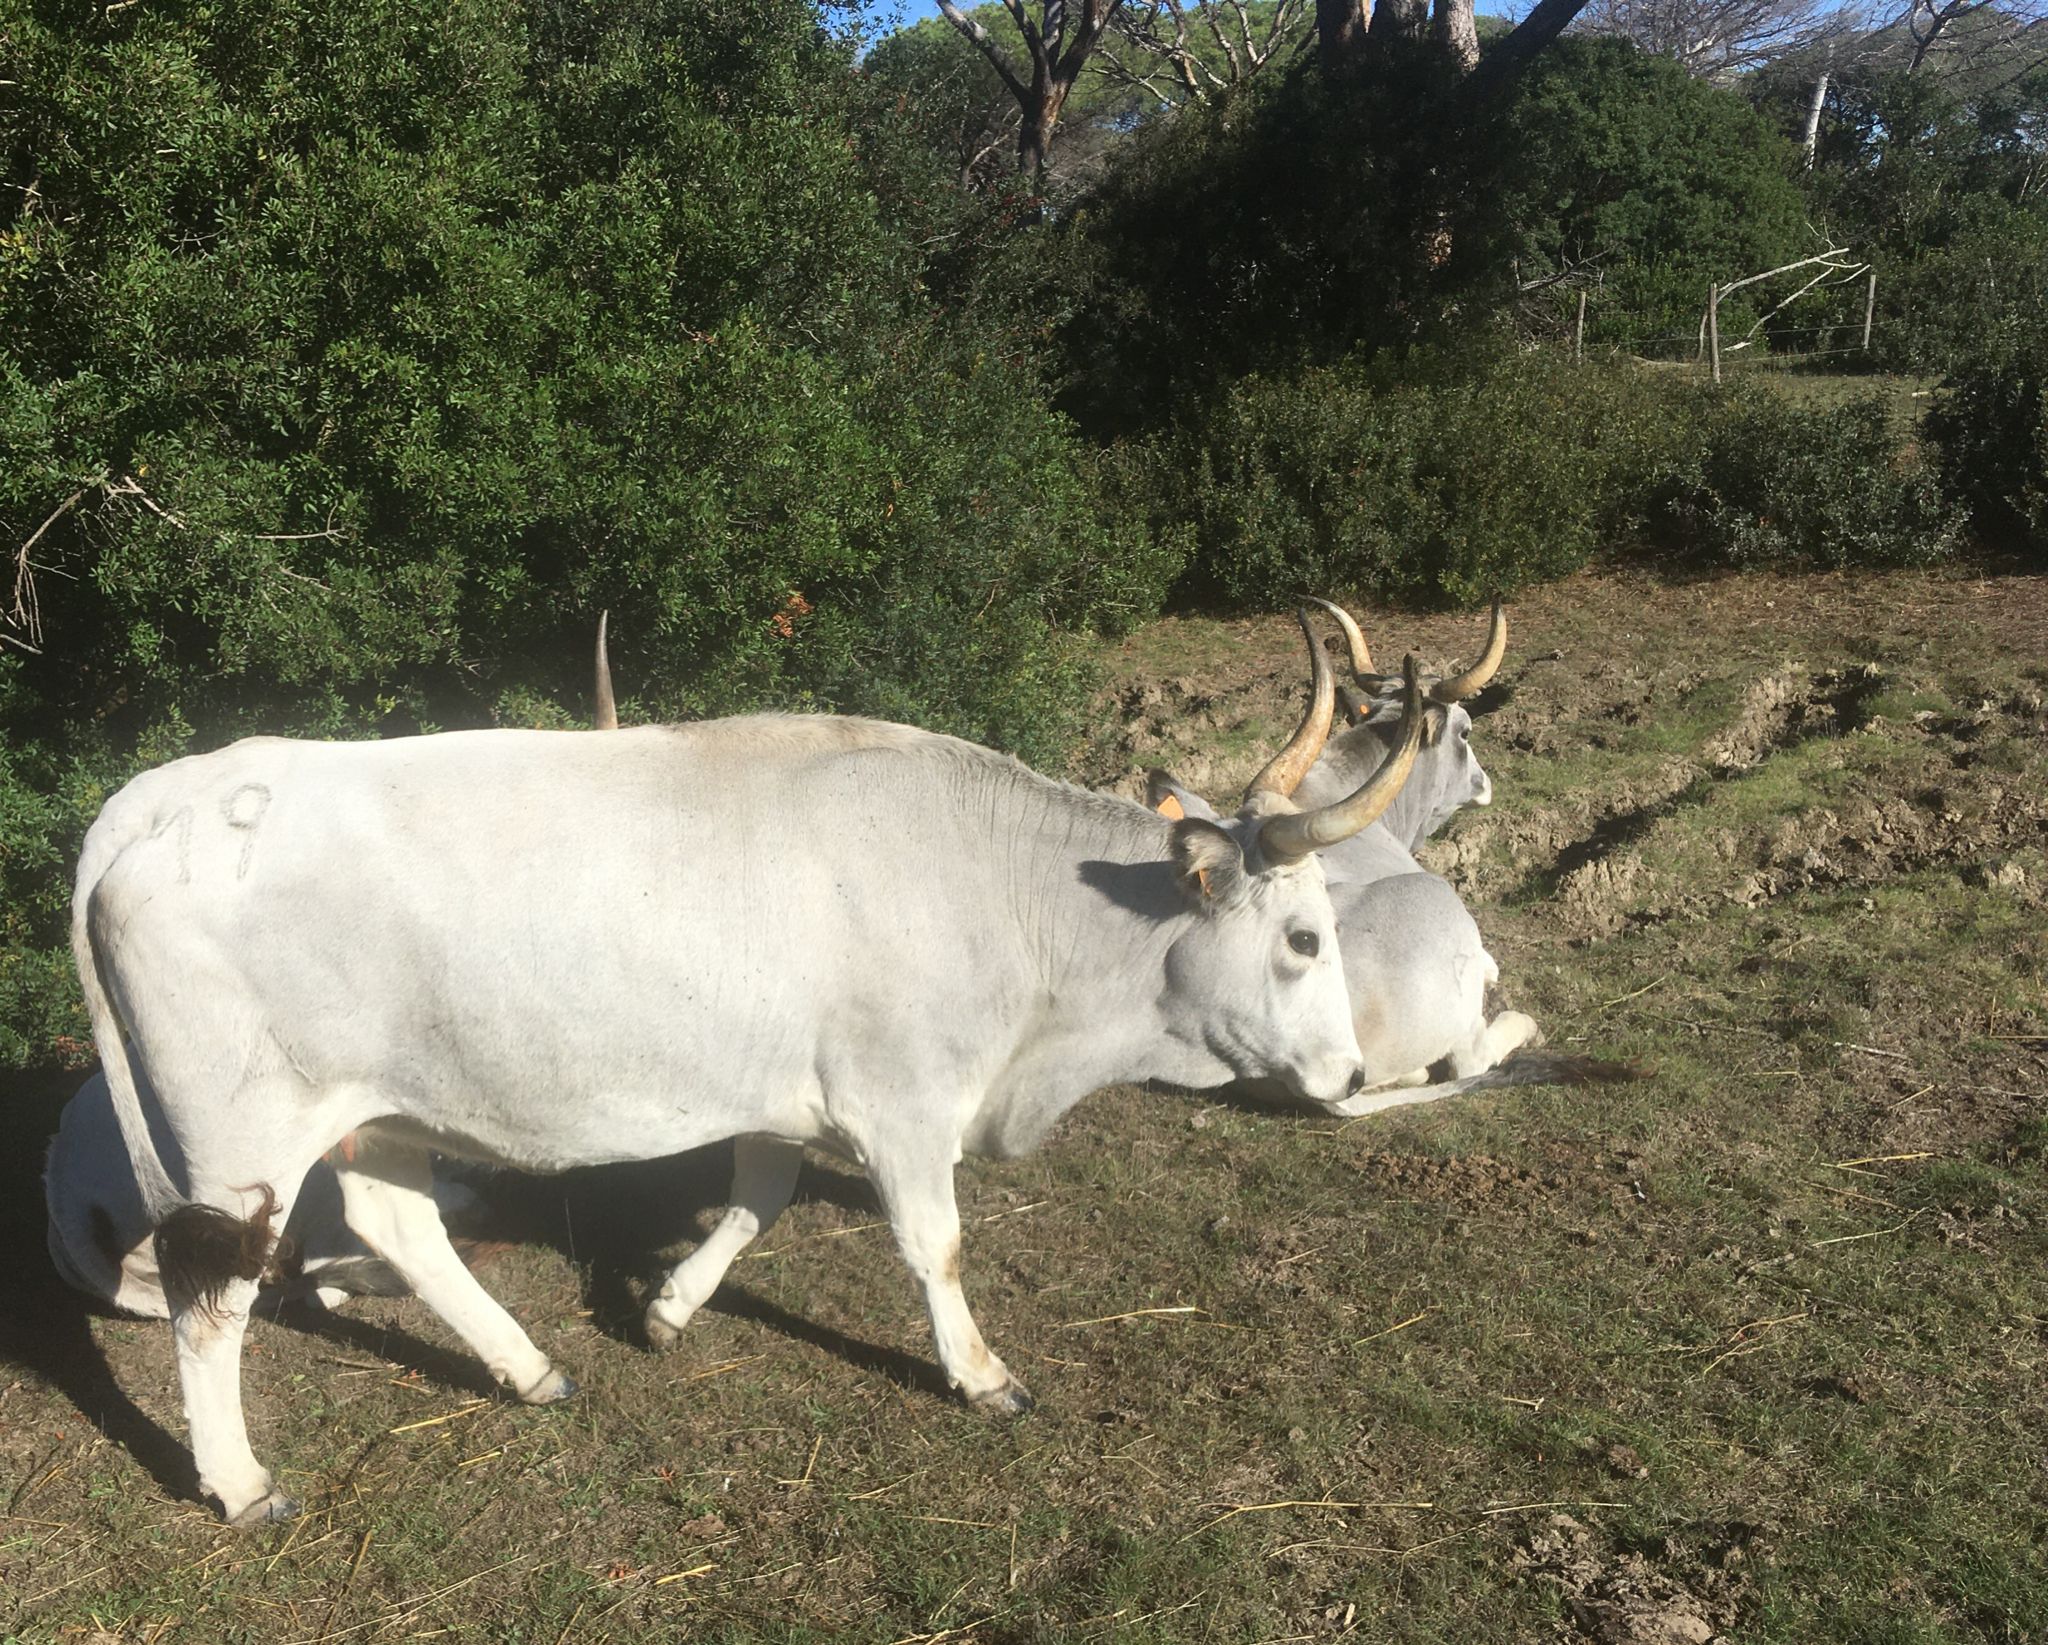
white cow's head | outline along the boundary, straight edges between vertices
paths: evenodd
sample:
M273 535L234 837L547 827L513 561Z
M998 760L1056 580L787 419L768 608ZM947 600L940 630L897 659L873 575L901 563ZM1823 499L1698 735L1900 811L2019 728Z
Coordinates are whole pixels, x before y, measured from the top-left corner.
M1389 824L1411 849L1443 827L1461 807L1490 805L1493 787L1471 744L1472 715L1463 704L1478 695L1497 671L1507 646L1504 606L1494 603L1486 650L1469 669L1429 682L1421 753ZM1349 727L1330 740L1309 785L1310 796L1347 791L1379 767L1406 732L1399 715L1401 678L1376 672L1363 633L1348 613L1330 602L1318 601L1339 621L1348 642L1353 683L1339 692Z
M1420 749L1424 711L1413 658L1408 661L1404 736L1362 784L1330 805L1297 808L1292 793L1321 752L1334 716L1335 688L1330 664L1302 614L1315 676L1311 707L1296 735L1253 781L1235 818L1179 815L1173 824L1170 855L1180 894L1198 915L1169 950L1166 1006L1177 1038L1194 1042L1233 1079L1278 1078L1310 1103L1334 1104L1355 1089L1362 1068L1330 903L1317 853L1367 828L1399 793Z

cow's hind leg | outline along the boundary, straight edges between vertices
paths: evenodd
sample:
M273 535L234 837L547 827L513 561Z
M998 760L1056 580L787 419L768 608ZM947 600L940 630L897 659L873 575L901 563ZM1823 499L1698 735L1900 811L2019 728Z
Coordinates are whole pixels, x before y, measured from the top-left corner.
M966 1303L959 1276L960 1231L950 1159L933 1158L913 1149L905 1159L890 1151L887 1165L875 1159L868 1166L907 1264L923 1285L939 1358L950 1382L975 1408L993 1414L1022 1414L1035 1404L1027 1389L987 1347Z
M728 1210L712 1233L691 1255L672 1270L645 1312L644 1326L649 1345L662 1352L673 1348L689 1319L709 1299L740 1252L778 1219L793 1195L802 1160L802 1145L770 1136L745 1135L735 1139L733 1182Z
M201 1489L217 1499L229 1524L244 1529L291 1517L299 1508L255 1457L248 1441L239 1385L241 1351L251 1308L304 1170L277 1190L223 1190L170 1212L157 1227L154 1242L172 1323L176 1356L191 1445Z
M549 1404L577 1391L575 1382L557 1370L499 1303L489 1295L453 1249L433 1196L432 1162L425 1150L366 1129L359 1130L352 1158L334 1160L348 1224L483 1361L493 1377L527 1404Z
M1467 1046L1451 1053L1448 1059L1452 1076L1457 1079L1473 1076L1497 1066L1516 1050L1526 1045L1541 1045L1542 1037L1539 1027L1531 1017L1516 1011L1502 1011L1489 1023L1484 1023Z

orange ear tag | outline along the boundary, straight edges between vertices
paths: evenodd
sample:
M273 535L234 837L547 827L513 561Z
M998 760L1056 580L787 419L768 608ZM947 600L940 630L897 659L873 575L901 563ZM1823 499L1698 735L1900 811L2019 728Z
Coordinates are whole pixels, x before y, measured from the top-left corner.
M1170 793L1160 800L1156 807L1157 813L1170 820L1184 820L1186 815L1185 810L1176 796Z

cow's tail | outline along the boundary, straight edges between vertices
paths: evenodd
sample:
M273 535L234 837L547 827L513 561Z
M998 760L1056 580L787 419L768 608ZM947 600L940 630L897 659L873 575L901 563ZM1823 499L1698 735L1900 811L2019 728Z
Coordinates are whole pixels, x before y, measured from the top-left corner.
M91 903L102 872L112 859L96 826L88 836L73 899L71 943L84 1001L101 1058L115 1116L150 1224L158 1224L184 1201L163 1166L142 1107L128 1041L91 930Z
M1353 1118L1394 1108L1429 1102L1474 1091L1540 1084L1567 1085L1622 1082L1651 1077L1654 1071L1637 1064L1603 1059L1541 1047L1524 1046L1497 1065L1478 1074L1427 1085L1389 1088L1367 1092L1345 1100L1330 1111Z
M1591 1057L1547 1047L1520 1047L1495 1067L1453 1083L1462 1091L1538 1084L1569 1085L1625 1082L1650 1077L1654 1071L1639 1064Z

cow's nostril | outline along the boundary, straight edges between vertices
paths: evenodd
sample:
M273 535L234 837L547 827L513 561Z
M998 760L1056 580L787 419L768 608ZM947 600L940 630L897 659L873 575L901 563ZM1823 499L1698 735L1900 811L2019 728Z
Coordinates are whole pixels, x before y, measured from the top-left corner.
M1349 1079L1347 1094L1355 1095L1362 1089L1365 1083L1365 1075L1362 1068L1356 1068Z

